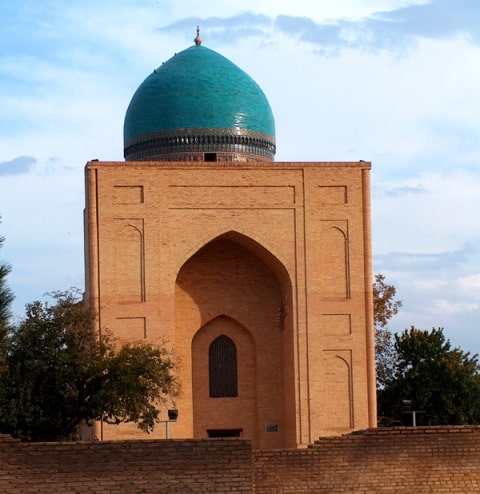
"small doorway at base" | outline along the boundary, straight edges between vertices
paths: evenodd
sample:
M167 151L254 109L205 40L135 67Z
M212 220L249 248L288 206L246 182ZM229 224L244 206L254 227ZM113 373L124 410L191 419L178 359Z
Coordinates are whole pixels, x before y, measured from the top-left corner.
M207 433L209 438L237 438L242 437L243 429L207 429Z

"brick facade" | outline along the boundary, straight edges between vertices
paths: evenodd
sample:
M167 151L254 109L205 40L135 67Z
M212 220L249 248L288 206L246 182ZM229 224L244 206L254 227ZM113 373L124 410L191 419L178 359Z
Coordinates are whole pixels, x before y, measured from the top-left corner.
M463 494L480 492L480 426L434 427L400 428L370 430L343 436L322 438L306 449L252 451L250 442L238 439L129 441L82 443L21 443L4 436L0 438L0 492L7 494L13 493L38 494L60 492L64 494L155 494L170 493L303 494Z
M256 449L301 447L324 435L335 435L376 425L370 215L370 163L261 163L89 162L86 167L86 199L85 226L87 301L98 314L98 330L108 329L121 341L169 342L175 352L183 392L176 404L180 414L170 430L171 438L207 438L212 432L237 431L243 439L251 439ZM236 347L238 364L238 396L214 398L209 396L208 350L213 340L222 334L231 339ZM137 438L142 435L134 426L117 428L105 427L94 434L103 440ZM163 428L159 427L153 437L164 438Z

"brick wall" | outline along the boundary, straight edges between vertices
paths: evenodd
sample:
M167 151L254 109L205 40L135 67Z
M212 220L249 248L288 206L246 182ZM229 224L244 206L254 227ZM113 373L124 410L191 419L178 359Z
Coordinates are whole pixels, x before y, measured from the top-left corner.
M78 443L22 443L0 436L0 492L5 494L14 493L111 494L212 493L263 494L384 494L463 494L480 492L480 427L464 427L400 428L370 430L338 437L321 438L307 449L291 450L252 451L250 442L246 440L218 439L212 440L167 440Z
M371 430L339 437L322 438L306 450L262 451L254 452L254 472L255 494L282 494L286 493L305 494L324 494L347 493L364 494L387 493L424 494L461 493L480 493L480 427L438 427L420 428L396 428Z
M229 493L252 494L251 446L249 441L239 440L190 440L98 442L94 443L23 443L3 438L0 442L0 490L1 494L18 493L104 494L217 493Z

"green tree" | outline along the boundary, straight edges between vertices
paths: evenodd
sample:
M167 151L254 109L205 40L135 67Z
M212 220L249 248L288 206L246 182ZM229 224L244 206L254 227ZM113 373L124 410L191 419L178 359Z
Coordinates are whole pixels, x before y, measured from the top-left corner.
M402 300L395 300L396 290L394 286L386 283L384 274L376 274L373 286L374 318L375 341L376 361L377 383L377 388L381 389L391 377L392 372L395 359L393 336L387 326L388 323L393 316L397 314L402 305Z
M421 412L418 422L426 425L463 424L480 424L480 368L477 355L472 355L457 348L452 348L450 342L445 337L442 328L434 328L430 331L419 330L413 326L399 335L395 335L395 345L396 358L392 377L378 393L379 411L387 416L408 423L410 417L401 411L403 400L411 400L413 410Z
M6 283L6 279L11 270L10 266L6 263L0 262L0 402L4 401L5 395L4 396L3 377L7 371L6 360L6 349L7 337L11 323L11 304L14 298L12 291L9 288ZM4 237L0 235L0 249L4 241Z
M9 288L6 283L6 279L11 270L11 266L0 261L0 341L3 343L9 327L10 326L11 312L11 304L14 298L12 291ZM3 236L0 236L0 248L1 248L5 240Z
M148 344L123 346L117 351L114 342L107 336L98 337L93 331L94 314L81 303L78 291L71 290L53 294L55 303L51 304L36 301L26 306L26 318L11 332L7 341L6 368L1 385L0 430L25 440L40 441L66 440L74 438L80 425L95 420L102 420L109 423L135 422L139 428L147 432L152 431L159 415L158 405L176 397L178 386L174 374L174 364L170 354L164 349Z

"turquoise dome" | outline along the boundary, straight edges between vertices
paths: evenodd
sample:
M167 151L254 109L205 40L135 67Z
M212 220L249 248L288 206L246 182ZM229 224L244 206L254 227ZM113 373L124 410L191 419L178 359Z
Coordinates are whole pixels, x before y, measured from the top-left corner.
M253 159L272 160L275 152L275 126L272 111L265 94L252 78L226 58L212 50L197 44L177 54L158 68L142 83L133 96L126 113L124 124L124 136L125 158L129 160L147 160L190 159L205 160L203 153L211 154L217 152L221 154L221 159L229 159L244 155Z

